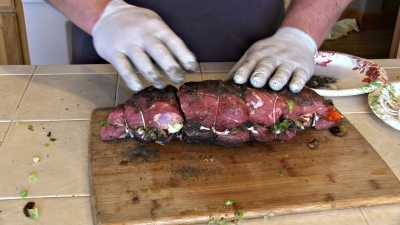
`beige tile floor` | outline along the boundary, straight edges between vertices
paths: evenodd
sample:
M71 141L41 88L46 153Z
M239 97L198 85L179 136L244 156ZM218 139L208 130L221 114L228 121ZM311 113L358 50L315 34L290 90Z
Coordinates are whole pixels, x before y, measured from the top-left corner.
M0 164L2 169L0 171L0 177L7 181L6 185L0 185L0 199L19 199L21 190L28 190L28 196L33 198L42 197L73 196L89 196L88 163L88 133L90 121L87 120L83 121L66 121L50 122L46 121L34 122L12 122L10 128L2 146L0 156ZM28 177L31 172L36 174L37 178L36 182L29 181ZM40 157L40 162L36 163L32 160L34 156ZM51 137L57 139L52 143L47 135L51 131ZM33 131L27 129L28 125L32 125ZM48 147L43 146L48 143Z
M10 122L0 122L0 151L1 149L2 144L4 141L4 139L7 133L9 125L10 127Z
M30 75L19 75L15 76L7 75L0 75L0 90L8 90L6 91L0 91L0 99L5 100L1 105L0 110L0 121L10 121L12 118L21 100L27 86L32 76Z
M131 93L110 65L83 65L81 66L14 66L0 67L0 88L12 89L12 95L3 95L0 111L0 198L0 224L93 224L90 200L90 192L88 166L88 133L91 111L96 108L113 106L129 98ZM385 206L340 210L274 217L266 220L262 219L244 221L240 224L319 224L348 224L361 225L400 224L400 205ZM400 134L393 129L388 132L387 126L372 114L366 104L366 95L338 98L334 100L344 114L367 138L374 138L374 132L384 132L389 134L373 144L383 158L393 170L396 175L400 178ZM204 79L214 79L223 78L233 63L225 63L219 68L217 64L199 64ZM40 220L34 221L26 218L22 212L22 208L29 201L35 201L40 211ZM399 61L384 61L380 62L385 65L391 80L400 80L400 70L394 69L400 66ZM200 72L187 75L187 81L202 79ZM385 151L386 145L399 146L399 152ZM27 175L34 171L37 175L37 182L30 182ZM18 195L22 189L28 190L28 198L22 198ZM35 165L32 161L32 156L39 156L42 160ZM57 140L51 143L47 135L49 131ZM29 124L33 126L34 131L27 130ZM49 143L50 147L45 147L44 143ZM9 76L14 73L19 75Z

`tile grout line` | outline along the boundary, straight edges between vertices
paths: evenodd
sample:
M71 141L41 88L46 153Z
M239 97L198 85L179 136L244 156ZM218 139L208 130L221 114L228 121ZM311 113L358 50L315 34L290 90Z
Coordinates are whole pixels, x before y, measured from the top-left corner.
M13 122L13 120L20 105L28 87L29 86L34 74L35 74L37 67L38 66L35 66L33 71L30 76L29 80L17 105L15 110L12 115L11 119L8 126L7 127L4 137L0 141L0 151L1 149L2 143L3 143L7 136L10 128Z
M60 198L70 198L87 197L91 197L91 194L79 194L77 195L63 195L45 196L38 196L20 197L8 197L0 198L0 201L12 200L16 200L33 199L43 199Z
M365 215L365 214L360 206L358 209L360 212L363 218L367 225L371 225L368 220L366 216Z

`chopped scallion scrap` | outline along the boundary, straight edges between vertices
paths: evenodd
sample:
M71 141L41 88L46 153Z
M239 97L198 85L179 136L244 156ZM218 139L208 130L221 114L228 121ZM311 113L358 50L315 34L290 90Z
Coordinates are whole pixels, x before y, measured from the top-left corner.
M29 129L27 130L34 131L33 126L29 124L27 127Z
M293 110L294 106L294 101L293 100L289 100L288 102L287 100L288 106L290 111Z
M276 175L282 177L283 177L283 172L276 172Z
M43 146L47 148L51 145L49 143L47 143L43 144Z
M49 141L52 142L56 141L58 139L52 138L50 138Z
M109 125L108 121L107 120L103 120L101 123L103 126L108 125Z
M33 157L33 159L32 159L34 163L38 163L40 160L40 158L38 157Z
M182 180L185 180L183 181L187 180L188 176L187 178L187 175L182 175Z
M36 174L35 173L31 173L30 175L29 173L29 180L32 181L36 181Z
M32 208L34 209L27 209L30 216L29 216L30 218L35 219L39 218L39 212L37 208Z
M243 217L243 215L244 215L242 211L235 211L234 215L238 217Z
M229 206L233 204L233 201L229 199L226 199L224 203L226 206Z
M24 190L20 192L20 197L26 197L27 196L27 192L28 191Z

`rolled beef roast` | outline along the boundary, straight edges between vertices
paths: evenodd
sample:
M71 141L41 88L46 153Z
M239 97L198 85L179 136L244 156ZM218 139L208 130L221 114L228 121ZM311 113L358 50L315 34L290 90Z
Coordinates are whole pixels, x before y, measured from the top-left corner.
M150 87L134 94L131 99L122 104L118 105L114 111L110 113L107 120L108 124L103 126L101 130L101 140L111 140L119 138L134 138L141 141L154 141L160 144L164 144L177 138L190 143L205 143L209 142L223 146L237 146L249 141L267 142L274 140L289 140L295 137L297 131L312 128L319 130L330 128L343 117L335 108L331 100L327 100L309 88L304 88L300 93L293 93L287 89L276 91L269 89L267 85L263 88L255 88L248 85L239 85L232 82L225 82L218 80L209 80L200 82L188 82L182 85L179 90L172 86L168 86L162 90Z

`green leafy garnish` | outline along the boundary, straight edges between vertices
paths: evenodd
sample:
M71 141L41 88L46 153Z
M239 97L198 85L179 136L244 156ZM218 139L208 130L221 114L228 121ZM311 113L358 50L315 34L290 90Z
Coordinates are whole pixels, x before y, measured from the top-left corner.
M34 173L31 173L31 175L30 173L28 177L30 181L36 181L36 174Z
M39 213L37 208L32 208L34 209L27 209L30 216L29 217L33 219L35 219L39 218Z
M283 177L283 172L276 172L276 175L282 177Z
M271 126L270 130L271 128L272 133L277 134L284 132L286 132L289 128L289 124L287 120L283 120L278 123L272 126Z
M293 100L289 100L287 101L289 108L290 111L293 110L294 106L294 101Z
M28 191L24 190L20 192L20 197L26 197L27 196L27 192Z
M101 123L103 126L108 125L109 125L109 124L107 120L103 120L102 122L101 120Z
M52 142L56 141L58 139L52 138L50 138L49 141Z
M43 144L43 146L47 148L51 145L49 143L47 143Z
M229 199L226 199L224 202L225 205L228 206L232 205L233 203L233 201Z
M29 124L27 127L29 129L27 130L34 131L33 126Z
M242 211L235 211L234 215L238 217L243 217L243 215L244 215Z
M188 176L187 178L187 175L182 175L182 180L185 180L183 181L187 180Z

